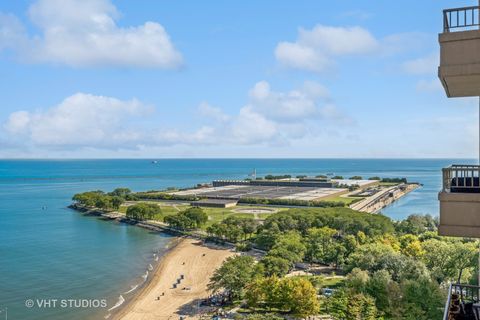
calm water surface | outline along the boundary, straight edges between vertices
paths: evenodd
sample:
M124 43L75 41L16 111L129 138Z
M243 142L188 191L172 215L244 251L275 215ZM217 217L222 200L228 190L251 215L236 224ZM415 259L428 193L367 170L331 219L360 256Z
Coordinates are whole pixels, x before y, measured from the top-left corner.
M109 309L116 303L120 294L129 290L131 286L140 283L147 267L152 261L154 252L163 250L171 238L164 235L154 234L142 229L118 223L108 223L93 217L84 217L66 207L74 193L95 189L110 190L123 185L137 191L163 188L172 186L187 187L217 179L245 178L255 167L258 175L272 174L313 175L331 173L348 177L353 175L391 177L405 177L410 181L422 183L423 187L411 193L391 206L383 210L384 214L394 219L401 219L413 213L438 215L437 193L441 185L441 168L452 163L474 163L474 160L439 160L295 159L256 159L176 160L159 160L155 165L149 160L0 160L0 310L8 308L9 319L102 319L107 312L101 308L53 308L25 307L26 299L107 299Z

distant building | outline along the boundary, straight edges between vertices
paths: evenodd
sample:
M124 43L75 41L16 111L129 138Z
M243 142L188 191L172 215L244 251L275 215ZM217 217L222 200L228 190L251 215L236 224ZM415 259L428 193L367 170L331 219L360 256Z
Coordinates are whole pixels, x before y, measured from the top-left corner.
M307 178L303 179L297 179L267 180L263 179L259 180L214 180L212 183L213 187L219 187L233 185L270 186L271 187L302 187L325 188L333 188L338 184L335 182L327 179Z
M227 208L234 207L236 206L238 202L237 200L227 199L203 199L198 201L194 201L190 203L191 206L202 207L223 208Z

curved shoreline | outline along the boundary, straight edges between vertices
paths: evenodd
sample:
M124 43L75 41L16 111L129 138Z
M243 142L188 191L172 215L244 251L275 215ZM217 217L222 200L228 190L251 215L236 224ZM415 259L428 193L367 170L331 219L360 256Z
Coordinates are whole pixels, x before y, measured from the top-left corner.
M190 238L180 238L175 247L162 257L156 269L152 273L147 285L142 286L132 298L114 314L108 319L119 320L131 320L164 319L182 315L187 318L196 315L199 310L198 300L207 298L209 294L207 287L210 277L226 258L234 254L231 250L225 247L212 244L205 244L198 240ZM179 284L172 288L175 283Z
M125 301L119 306L113 310L109 311L108 310L106 315L105 313L103 318L111 320L115 320L119 319L125 312L142 294L151 284L162 264L171 252L175 250L177 246L187 239L183 237L178 237L172 239L167 245L166 249L157 261L153 261L154 265L153 270L149 271L149 275L143 282L139 283L137 287L132 291L128 290L128 291L120 294L120 296L124 296ZM126 298L125 297L126 294L130 295ZM158 258L158 252L154 254L156 254Z

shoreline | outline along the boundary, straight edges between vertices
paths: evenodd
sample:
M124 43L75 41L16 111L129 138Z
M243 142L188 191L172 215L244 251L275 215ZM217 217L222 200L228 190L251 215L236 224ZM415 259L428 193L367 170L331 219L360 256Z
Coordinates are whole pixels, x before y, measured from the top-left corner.
M143 282L131 292L127 291L127 292L120 293L119 297L121 296L125 299L123 303L113 310L110 311L106 310L106 314L103 314L103 318L111 320L117 319L129 306L137 300L144 290L146 290L151 284L155 276L162 264L164 260L171 252L175 250L178 245L182 243L186 239L183 237L176 237L171 240L163 252L162 256L158 256L158 250L154 255L156 254L159 260L153 264L153 270L150 270L148 275L144 282ZM125 297L126 293L130 295L126 299Z
M376 214L380 212L383 209L393 204L397 201L416 189L418 189L421 185L417 183L410 183L403 185L406 187L402 190L401 185L394 186L387 188L372 196L364 199L349 206L353 210L367 213Z
M209 292L206 286L214 270L228 257L234 254L230 248L212 244L204 244L200 240L184 237L178 239L177 243L163 256L155 269L151 274L150 280L138 290L134 296L107 319L112 320L131 320L166 319L178 317L193 318L199 313L194 311L199 308L198 300L208 298ZM171 285L183 275L184 278L176 289Z

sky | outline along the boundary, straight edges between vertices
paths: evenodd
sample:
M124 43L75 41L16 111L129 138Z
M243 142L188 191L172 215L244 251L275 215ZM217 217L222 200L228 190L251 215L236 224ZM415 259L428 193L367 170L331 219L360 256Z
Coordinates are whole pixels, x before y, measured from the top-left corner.
M478 158L478 98L447 98L437 76L439 54L438 33L442 31L442 9L473 5L474 1L433 0L411 1L342 0L338 1L298 0L294 1L252 0L211 1L145 0L18 0L0 2L0 158L344 158Z

